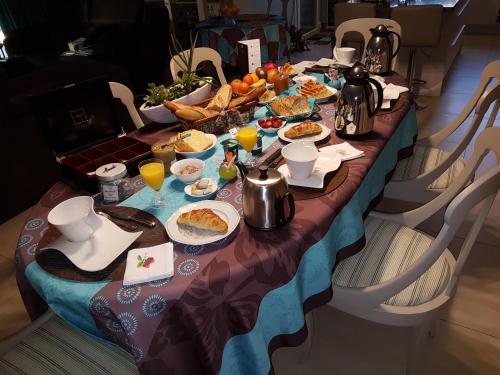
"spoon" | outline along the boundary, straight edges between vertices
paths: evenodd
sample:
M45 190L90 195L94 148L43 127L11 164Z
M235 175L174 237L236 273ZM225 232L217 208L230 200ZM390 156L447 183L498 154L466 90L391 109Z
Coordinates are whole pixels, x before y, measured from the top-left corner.
M115 220L113 220L111 216L106 213L101 211L100 211L95 212L99 215L104 217L120 226L121 226L126 229L134 231L138 229L137 225L133 224L120 222L116 223Z

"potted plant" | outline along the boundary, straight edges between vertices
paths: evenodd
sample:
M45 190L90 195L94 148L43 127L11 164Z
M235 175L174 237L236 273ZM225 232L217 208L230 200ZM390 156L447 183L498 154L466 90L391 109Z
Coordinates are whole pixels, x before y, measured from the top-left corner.
M182 75L174 78L174 83L166 87L163 85L148 84L148 93L144 98L144 102L140 108L140 111L151 120L158 123L169 123L178 121L175 115L167 108L163 104L166 100L173 101L189 105L198 103L206 99L210 96L212 81L212 77L199 77L193 67L193 53L195 48L197 37L190 39L190 49L188 54L183 52L181 46L177 40L172 37L173 52L171 51L174 61L181 69Z

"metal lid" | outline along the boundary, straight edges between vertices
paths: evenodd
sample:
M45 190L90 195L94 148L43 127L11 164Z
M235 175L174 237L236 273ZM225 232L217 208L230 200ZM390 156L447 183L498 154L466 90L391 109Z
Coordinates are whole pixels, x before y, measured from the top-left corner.
M246 178L247 181L259 186L270 186L274 185L278 183L282 184L282 174L275 169L270 168L266 165L262 165L257 169L255 169L249 172Z
M377 36L383 36L388 34L388 27L382 24L380 24L375 27L375 28L370 29L371 32Z
M360 84L367 80L369 78L369 74L365 67L360 63L356 63L348 72L346 75L346 80L348 84Z
M121 178L126 175L127 171L125 164L121 163L109 163L98 168L95 172L98 180L102 182L108 182L116 180Z

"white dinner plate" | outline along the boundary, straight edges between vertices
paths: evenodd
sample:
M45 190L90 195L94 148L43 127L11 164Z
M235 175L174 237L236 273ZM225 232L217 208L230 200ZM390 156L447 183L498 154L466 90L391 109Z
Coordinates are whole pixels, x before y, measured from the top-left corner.
M333 96L337 94L338 90L334 88L329 86L324 86L330 91L330 95L324 97L318 98L313 98L315 99L315 103L323 103L329 101ZM300 91L300 89L298 89L297 92L300 95L302 95ZM303 96L305 96L304 94Z
M316 82L317 80L318 79L314 76L310 75L306 75L300 74L302 75L297 75L297 76L293 78L293 81L298 84L303 84L309 81L313 81Z
M183 152L175 150L175 152L186 157L187 158L197 158L203 155L209 151L214 148L217 142L217 137L213 134L206 133L205 135L212 141L212 146L204 150L197 152Z
M185 186L184 190L185 194L190 196L194 198L205 198L209 197L214 194L217 190L218 184L217 186L217 181L211 178L206 178L210 180L209 185L212 189L213 190L209 193L204 195L195 195L191 193L191 190L194 184L190 184Z
M166 229L170 239L183 244L190 245L202 245L221 240L227 237L238 227L240 220L240 216L237 210L229 203L221 201L205 200L199 202L188 204L175 211L170 217L165 224ZM220 234L212 231L195 229L190 230L183 226L177 225L177 218L183 213L191 210L207 208L211 209L228 224L228 233Z
M286 142L290 142L307 141L317 142L321 141L325 139L330 135L331 131L332 130L325 125L321 123L315 123L322 127L322 132L319 134L314 135L310 136L300 137L302 138L293 139L287 138L284 134L284 133L293 126L299 125L296 123L294 124L285 126L285 127L279 129L277 134L280 139Z
M320 189L324 188L324 177L329 173L338 170L341 164L341 157L335 154L321 153L320 154L314 166L313 172L307 179L299 180L293 179L290 174L287 164L281 165L278 169L284 176L288 184L293 186L297 186Z
M62 235L50 244L41 249L42 251L46 249L54 249L63 253L75 266L84 271L92 272L96 272L105 268L135 241L143 232L129 232L124 230L105 217L99 216L99 218L102 222L102 226L96 230L89 240L80 242L71 242Z

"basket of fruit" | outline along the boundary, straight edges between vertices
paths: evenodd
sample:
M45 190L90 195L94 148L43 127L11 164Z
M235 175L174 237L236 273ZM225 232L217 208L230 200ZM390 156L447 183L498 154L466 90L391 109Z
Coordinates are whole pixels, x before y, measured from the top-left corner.
M225 83L217 92L213 98L206 100L195 105L185 105L177 102L167 101L163 104L171 110L179 120L184 130L196 129L206 133L217 134L221 134L236 126L240 126L254 119L254 111L259 97L265 91L265 87L256 88L246 95L233 97L233 91L231 85Z

